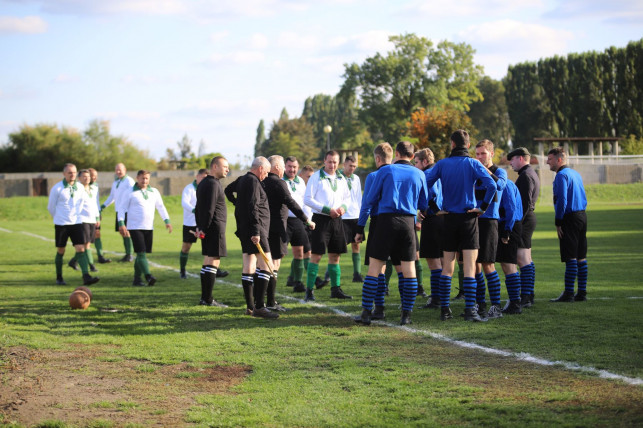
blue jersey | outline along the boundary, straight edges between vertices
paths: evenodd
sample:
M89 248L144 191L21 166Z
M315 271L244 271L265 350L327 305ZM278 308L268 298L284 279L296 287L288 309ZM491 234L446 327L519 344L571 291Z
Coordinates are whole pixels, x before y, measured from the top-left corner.
M502 194L507 184L507 174L505 170L496 166L492 166L490 169L493 174L492 178L495 182L496 186L496 195L491 201L488 208L480 218L499 219L499 203L502 197ZM485 190L481 184L481 180L476 181L475 191L477 202L477 206L479 209L483 201L485 194Z
M438 211L442 210L442 198L443 200L442 191L442 187L441 180L438 179L433 185L429 187L428 192L429 207L426 213L435 215ZM428 169L424 171L425 173L425 179L427 172L430 170Z
M521 195L517 186L511 181L507 180L507 184L499 203L499 208L500 222L504 222L504 230L511 232L516 221L522 220L523 214Z
M418 210L425 211L428 204L428 190L424 174L407 161L399 161L394 164L385 166L378 171L372 184L365 194L362 206L374 207L379 204L378 214L404 214L416 216Z
M442 184L442 209L450 213L464 213L478 206L475 195L475 186L476 180L480 179L482 188L486 192L480 207L485 212L496 192L496 185L484 166L478 161L469 157L466 149L454 149L451 156L437 162L434 167L426 171L427 186L432 186L439 179Z
M586 210L587 205L587 201L582 179L581 175L576 171L570 168L565 165L558 170L554 179L553 186L553 198L555 210L555 217L556 225L561 225L564 215L574 212Z

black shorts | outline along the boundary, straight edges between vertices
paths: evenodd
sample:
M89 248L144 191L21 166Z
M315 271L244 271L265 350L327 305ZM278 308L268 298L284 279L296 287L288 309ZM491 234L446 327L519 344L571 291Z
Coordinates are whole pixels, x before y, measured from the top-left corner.
M329 216L321 214L313 214L312 221L316 224L315 228L312 232L311 248L312 254L324 255L328 250L328 253L341 254L347 252L346 248L347 244L345 239L343 223L341 218L333 219Z
M517 254L521 238L521 234L522 226L521 221L516 221L510 234L508 244L504 244L499 236L496 257L496 262L502 263L517 264ZM498 227L501 236L505 226L505 222L499 222Z
M288 241L290 245L295 247L300 246L304 246L304 252L310 251L309 231L304 224L299 218L293 217L288 217L287 222L287 227Z
M475 213L449 213L444 216L443 251L454 252L472 249L479 249L479 243L478 218Z
M532 248L532 237L536 227L537 223L536 215L533 211L529 211L524 217L522 223L521 240L519 244L519 248Z
M242 253L247 254L258 254L259 252L256 246L251 240L251 235L236 233L240 241L242 249ZM269 242L267 236L260 235L260 244L262 248L265 253L270 253L270 248Z
M94 223L83 223L83 230L85 243L93 243L95 242L95 238L96 224Z
M83 224L76 224L74 225L55 225L55 246L58 248L62 248L66 247L68 238L69 238L74 246L86 244L85 243Z
M377 216L373 216L375 217L371 217L369 225L368 238L365 235L366 242L365 257L364 264L368 266L369 264L369 259L375 245L374 233L376 229L377 225Z
M477 263L494 263L496 256L499 236L498 233L498 220L487 218L478 218L479 238L480 247L478 253Z
M119 232L118 216L116 212L115 227L115 231ZM124 219L124 223L126 227L127 225L127 213L126 213Z
M342 219L344 230L345 238L347 245L355 242L354 238L357 233L357 225L358 219Z
M429 258L434 259L442 257L442 237L444 226L444 220L443 216L430 215L424 218L421 228L420 247L420 258Z
M378 217L378 224L374 234L375 243L369 256L378 260L385 261L391 258L393 264L397 265L402 261L415 261L417 258L417 236L415 232L415 217L411 215L387 214L380 214Z
M183 239L182 237L184 243L194 243L197 241L197 237L193 234L190 232L196 232L196 226L189 226L183 225L183 232L182 230Z
M283 240L280 234L269 234L268 240L271 254L273 260L278 260L284 257L287 253L288 242Z
M153 244L153 230L129 230L133 246L134 252L137 253L145 252L146 253L151 253Z
M209 229L205 231L205 237L201 240L202 248L202 255L209 257L221 258L227 256L227 251L225 231L225 226L223 225L218 226L215 222Z
M586 237L587 229L587 219L585 210L567 214L563 217L562 228L563 236L560 240L560 247L561 261L566 262L572 259L585 259L587 252L587 241Z

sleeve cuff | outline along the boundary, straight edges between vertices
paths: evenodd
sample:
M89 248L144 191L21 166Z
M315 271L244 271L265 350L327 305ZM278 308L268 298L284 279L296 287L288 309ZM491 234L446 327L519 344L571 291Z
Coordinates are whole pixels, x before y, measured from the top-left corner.
M120 227L125 226L125 225L124 221L120 220L118 222L118 226Z
M434 198L430 200L428 205L431 210L433 214L437 214L440 210Z
M325 215L330 215L330 207L328 206L324 206L322 209L322 213L327 214Z
M359 234L364 235L364 233L365 227L363 226L358 225L356 228L356 232Z
M555 221L555 226L562 226L563 224L563 219L560 219L556 218Z
M167 224L165 225L170 224L170 219L166 219L165 221L164 219L164 223Z
M484 212L488 209L489 205L489 203L485 202L483 202L480 207L481 211Z

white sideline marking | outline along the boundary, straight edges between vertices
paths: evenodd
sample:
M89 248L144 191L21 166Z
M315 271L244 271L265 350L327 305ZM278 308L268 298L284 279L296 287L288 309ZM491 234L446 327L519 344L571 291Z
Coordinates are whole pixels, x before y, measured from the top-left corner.
M0 227L0 231L7 233L13 233L13 231L7 229L1 228Z
M513 358L524 361L543 366L561 366L566 369L572 371L577 371L595 375L600 378L618 380L631 385L643 385L643 379L635 377L629 377L613 373L606 370L599 369L589 366L582 366L576 363L561 361L552 361L530 355L532 354L521 352L510 352L488 347L465 341L453 339L438 333L432 332L428 330L423 330L381 321L375 321L372 323L376 324L399 329L412 333L428 336L434 339L446 342L463 348L476 350L490 354ZM320 308L327 309L338 315L352 319L357 314L351 314L330 306L318 303L314 303L306 302L302 299L277 293L281 297L307 305ZM179 273L178 269L148 261L151 266L173 271ZM29 236L47 241L52 241L54 240L27 232L21 231L21 233ZM216 280L219 282L241 288L240 284L234 283L224 280ZM187 273L187 275L194 278L198 278L199 274ZM0 228L1 232L13 233L12 231ZM110 251L104 252L117 255L123 254ZM631 299L641 299L642 297L627 297ZM610 297L595 299L610 300Z

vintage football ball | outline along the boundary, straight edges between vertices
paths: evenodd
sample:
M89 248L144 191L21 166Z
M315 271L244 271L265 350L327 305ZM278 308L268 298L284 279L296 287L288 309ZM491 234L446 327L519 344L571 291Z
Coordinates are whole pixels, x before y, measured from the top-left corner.
M70 295L69 300L70 307L73 309L86 309L90 304L90 299L89 295L85 292L81 290L76 290Z
M93 298L93 295L89 287L84 286L80 286L76 288L75 291L79 290L83 291L89 296L90 300Z

